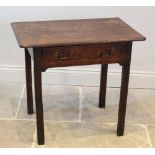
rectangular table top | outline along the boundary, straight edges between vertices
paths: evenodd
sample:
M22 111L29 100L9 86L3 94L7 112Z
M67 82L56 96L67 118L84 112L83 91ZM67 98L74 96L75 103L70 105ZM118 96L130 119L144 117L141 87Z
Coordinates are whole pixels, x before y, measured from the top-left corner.
M15 22L11 24L18 42L20 47L24 48L33 47L59 46L66 45L75 45L96 44L112 43L119 42L136 41L140 41L145 40L145 37L140 34L119 18L98 18L96 19L90 19L68 20L64 20L46 21L42 21L20 22Z

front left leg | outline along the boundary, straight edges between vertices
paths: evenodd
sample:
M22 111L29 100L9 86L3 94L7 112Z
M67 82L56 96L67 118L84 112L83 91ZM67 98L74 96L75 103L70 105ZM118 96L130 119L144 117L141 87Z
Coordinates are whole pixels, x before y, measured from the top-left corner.
M34 50L34 75L35 91L35 96L36 112L37 128L37 137L38 143L39 145L43 145L45 140L44 139L44 123L43 110L42 93L42 77L41 72L42 74L41 65L41 51L39 50Z

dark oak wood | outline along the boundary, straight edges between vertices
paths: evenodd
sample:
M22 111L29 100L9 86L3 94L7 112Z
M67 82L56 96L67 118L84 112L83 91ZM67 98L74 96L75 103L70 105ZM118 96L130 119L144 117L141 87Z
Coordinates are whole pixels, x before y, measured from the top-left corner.
M44 144L44 124L43 111L42 94L42 83L41 66L41 51L38 49L34 49L34 78L35 92L35 96L36 112L37 127L37 131L38 143L40 145Z
M126 63L122 64L122 72L121 87L120 96L119 107L118 118L117 131L117 135L119 136L123 136L124 132L125 117L126 111L127 100L128 90L129 77L130 73L130 58ZM127 51L130 53L131 53L132 47L132 43L129 43L126 50Z
M98 44L102 44L116 42L137 41L141 40L145 40L145 37L140 34L123 21L119 18L110 18L104 19L100 18L102 19L87 19L71 20L45 21L23 22L18 22L12 23L12 26L19 44L19 46L24 48L27 47L37 47L54 46L73 45Z
M107 57L121 56L124 54L125 44L127 43L123 43L121 44L107 44L97 45L73 46L60 46L54 47L42 48L42 57L43 61L49 61L66 60L70 60L87 59L91 59Z
M99 107L101 108L105 108L106 94L107 79L107 76L108 64L102 64L101 67L101 72L100 77L101 75L100 80L100 85L99 100Z
M28 114L33 114L33 102L32 87L32 80L31 65L31 57L27 49L25 49L25 62L26 76L26 83L27 97L27 110Z
M130 55L129 53L125 51L125 49L127 45L127 43L112 43L110 44L95 45L75 46L69 46L63 47L65 46L59 47L41 48L42 54L42 71L44 71L48 68L54 67L58 67L86 65L99 64L121 63L126 62L126 61Z
M56 67L60 67L75 66L87 65L98 64L106 64L119 63L123 63L128 60L128 57L114 57L116 58L112 58L96 59L84 59L78 60L64 61L48 62L42 62L42 71L44 71L48 68Z
M119 18L109 18L105 19L89 19L73 20L51 21L18 22L12 23L12 27L20 47L25 48L26 75L27 95L27 99L28 113L33 113L32 92L31 67L31 63L30 56L34 62L34 74L35 96L36 111L37 129L38 144L44 144L44 123L43 114L42 91L42 78L41 76L42 72L49 68L54 67L60 67L71 66L84 65L101 64L100 90L99 97L99 107L101 108L105 107L107 76L108 64L119 63L122 67L122 77L118 117L117 134L118 136L122 136L124 132L125 117L127 100L128 87L130 68L131 54L132 42L145 40L145 37L140 34Z

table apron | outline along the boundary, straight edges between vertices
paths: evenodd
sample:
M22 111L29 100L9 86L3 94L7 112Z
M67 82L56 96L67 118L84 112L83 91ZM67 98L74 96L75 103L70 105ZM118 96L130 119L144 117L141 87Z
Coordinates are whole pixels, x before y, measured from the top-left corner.
M74 60L60 61L46 62L42 61L42 71L44 71L49 68L58 67L76 66L86 65L101 64L105 64L120 63L120 64L124 63L128 61L130 61L130 57L129 56L126 56L122 57L118 57L110 58L94 59L86 59Z
M46 69L50 68L59 67L76 66L102 64L109 64L118 63L122 65L123 64L127 62L130 62L131 58L131 51L128 50L128 47L131 42L127 42L125 43L117 43L113 44L113 43L100 45L96 45L76 46L66 46L60 47L62 46L48 47L28 48L28 50L30 54L32 59L34 59L34 52L38 53L39 52L40 52L41 58L40 57L41 63L41 71L46 71Z

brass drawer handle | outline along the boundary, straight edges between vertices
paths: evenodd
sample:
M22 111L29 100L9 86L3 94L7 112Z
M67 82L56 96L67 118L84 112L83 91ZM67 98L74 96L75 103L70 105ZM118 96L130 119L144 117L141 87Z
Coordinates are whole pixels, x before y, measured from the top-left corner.
M70 56L70 52L66 53L60 52L55 52L55 57L60 58L58 59L64 60L68 59Z
M106 50L102 50L104 51L99 50L97 54L99 56L104 57L111 56L111 53L113 49L110 49Z

